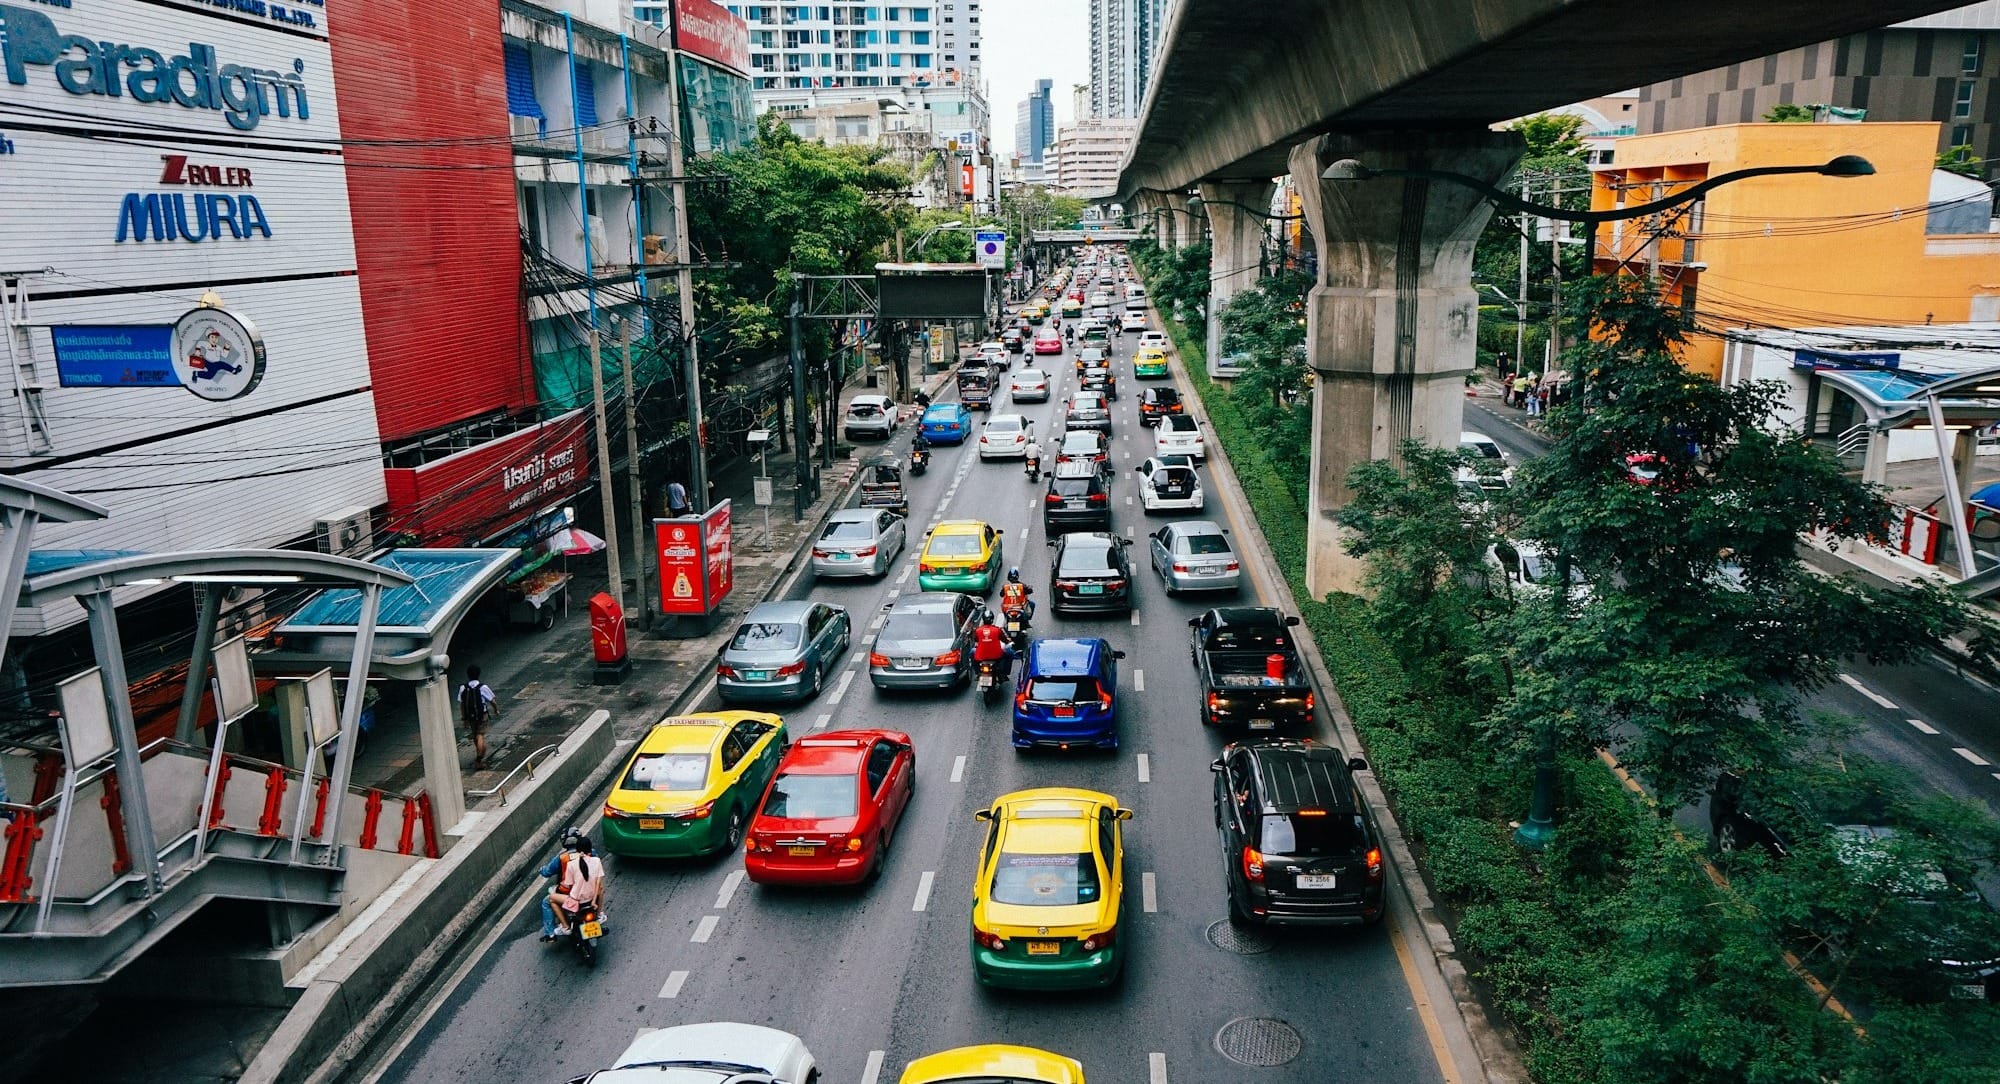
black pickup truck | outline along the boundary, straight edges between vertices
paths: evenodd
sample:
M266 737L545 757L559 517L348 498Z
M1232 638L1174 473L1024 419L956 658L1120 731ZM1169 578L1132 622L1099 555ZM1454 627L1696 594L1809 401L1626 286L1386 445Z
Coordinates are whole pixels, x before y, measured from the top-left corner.
M1271 730L1289 724L1307 727L1313 718L1314 696L1290 630L1299 620L1266 607L1219 607L1191 620L1191 652L1203 696L1199 717L1205 726L1236 724L1254 731ZM1270 656L1282 658L1275 677Z

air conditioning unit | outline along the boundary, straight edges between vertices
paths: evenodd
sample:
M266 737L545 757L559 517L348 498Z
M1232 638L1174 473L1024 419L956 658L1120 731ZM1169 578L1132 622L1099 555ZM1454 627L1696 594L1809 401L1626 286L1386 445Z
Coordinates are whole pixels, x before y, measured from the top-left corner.
M315 521L315 539L319 551L330 554L364 559L373 549L371 510L363 505L340 511Z

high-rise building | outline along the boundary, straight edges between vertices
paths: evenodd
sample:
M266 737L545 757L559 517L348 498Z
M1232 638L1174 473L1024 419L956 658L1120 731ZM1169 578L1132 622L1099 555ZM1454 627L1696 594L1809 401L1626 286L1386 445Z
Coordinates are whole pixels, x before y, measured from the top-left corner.
M1141 113L1153 63L1163 44L1166 23L1171 7L1169 0L1090 0L1091 89L1089 115L1108 118L1138 118Z
M750 67L758 109L785 111L865 100L878 96L883 88L933 84L948 74L977 83L981 54L981 0L914 0L889 6L770 3L728 3L728 9L748 22L750 34Z
M1073 194L1109 192L1116 189L1121 165L1137 133L1137 118L1089 118L1058 130L1053 159L1056 165L1052 175L1045 166L1045 174L1058 190Z
M1053 139L1055 134L1052 95L1052 79L1041 79L1036 82L1034 92L1018 104L1014 147L1015 155L1021 162L1041 164L1044 159L1044 150Z

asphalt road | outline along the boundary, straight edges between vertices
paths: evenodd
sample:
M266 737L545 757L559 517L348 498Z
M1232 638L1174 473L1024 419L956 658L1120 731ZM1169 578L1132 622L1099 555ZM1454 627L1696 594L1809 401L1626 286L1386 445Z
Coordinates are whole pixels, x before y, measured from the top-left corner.
M2000 812L2000 692L1979 678L1963 674L1941 657L1929 656L1906 664L1877 666L1852 658L1838 681L1806 695L1807 708L1853 719L1860 726L1848 742L1851 747L1881 761L1897 764L1942 793L1983 803ZM1522 460L1542 455L1549 442L1517 423L1518 412L1467 401L1465 427L1492 436L1511 457Z
M740 854L699 862L610 861L609 902L614 923L594 972L569 953L538 943L530 870L519 871L523 894L506 922L386 1071L387 1081L563 1081L605 1066L643 1029L716 1019L765 1024L802 1035L822 1066L825 1084L893 1083L910 1059L946 1048L990 1041L1028 1044L1078 1057L1095 1084L1434 1082L1443 1077L1386 927L1253 936L1249 954L1216 946L1209 931L1226 932L1223 857L1212 825L1209 764L1224 742L1195 723L1197 694L1186 650L1186 620L1217 601L1165 597L1156 578L1142 573L1135 617L1058 618L1047 611L1049 553L1039 513L1042 485L1029 486L1017 461L978 463L973 444L936 450L928 475L910 481L913 532L941 518L982 518L1003 530L1005 553L1042 600L1036 634L1101 635L1128 653L1119 675L1123 749L1116 755L1020 757L1009 745L1006 702L985 709L972 693L881 695L869 684L864 663L874 617L893 596L915 589L915 542L882 582L802 580L790 592L844 604L855 618L854 654L817 700L784 712L795 735L823 728L886 727L910 732L919 758L916 793L880 882L860 890L777 891L744 882ZM1127 829L1126 887L1131 899L1119 936L1132 955L1122 987L1076 996L1002 994L979 989L969 969L969 913L979 830L972 813L1010 790L1052 784L1107 790L1136 812ZM1151 431L1138 424L1129 358L1136 335L1116 340L1121 399L1114 405L1114 529L1134 538L1134 565L1146 569L1143 539L1162 522L1138 508L1133 467L1151 452ZM1277 1067L1247 1068L1218 1052L1218 1032L1241 1017L1282 1022L1299 1036L1297 1055ZM1040 360L1056 381L1051 403L1022 407L1047 445L1075 372L1069 354ZM1233 529L1247 521L1239 494L1221 494L1204 470L1210 517Z

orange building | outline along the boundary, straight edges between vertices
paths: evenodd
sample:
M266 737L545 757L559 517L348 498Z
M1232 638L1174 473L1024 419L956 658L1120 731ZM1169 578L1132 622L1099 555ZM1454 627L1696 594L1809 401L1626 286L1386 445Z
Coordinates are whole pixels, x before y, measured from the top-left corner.
M1597 227L1595 269L1655 275L1667 301L1692 309L1701 329L1682 359L1692 369L1719 378L1727 330L1855 325L1915 325L2000 320L2000 232L1992 232L1993 194L1981 183L1934 168L1939 125L1932 122L1905 123L1752 123L1626 137L1617 141L1614 166L1594 171L1592 208L1600 210L1643 204L1720 173L1763 166L1823 163L1842 154L1860 155L1875 165L1875 175L1845 178L1806 174L1760 177L1722 186L1696 202L1653 216Z

